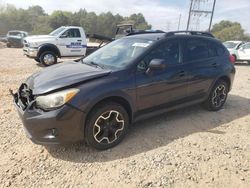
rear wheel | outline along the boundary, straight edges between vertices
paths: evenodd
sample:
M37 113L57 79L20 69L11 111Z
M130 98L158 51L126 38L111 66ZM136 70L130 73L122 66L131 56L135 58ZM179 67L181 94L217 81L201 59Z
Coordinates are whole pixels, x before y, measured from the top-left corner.
M211 91L208 98L204 103L205 106L208 110L213 111L217 111L221 109L225 103L228 95L228 91L229 91L228 85L225 81L221 80L219 80L215 85Z
M44 52L40 55L40 59L39 57L41 63L45 66L49 66L57 63L57 58L54 52L48 51Z
M7 48L11 48L11 44L9 43L6 44Z
M247 61L249 65L250 65L250 61Z
M85 130L85 139L88 144L93 147L99 150L103 150L108 149L115 146L120 143L125 136L126 134L129 123L129 118L127 113L125 109L119 104L111 102L107 102L109 103L104 103L97 106L94 109L90 114L87 120Z

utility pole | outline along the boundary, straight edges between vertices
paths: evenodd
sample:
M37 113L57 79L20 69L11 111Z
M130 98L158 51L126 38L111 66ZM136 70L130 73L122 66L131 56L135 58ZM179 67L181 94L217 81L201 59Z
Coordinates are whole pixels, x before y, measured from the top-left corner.
M198 30L200 23L201 18L207 17L208 15L212 15L210 16L210 20L208 28L209 32L211 30L212 22L213 19L216 2L216 0L195 0L191 0L190 6L188 19L187 26L187 30L192 30L194 25L196 26L194 27ZM213 6L207 9L208 8L204 9L209 5L211 5L211 2L213 1Z
M179 17L178 28L178 32L180 29L181 17L182 15L180 13Z
M210 20L209 29L209 33L211 30L212 22L215 8L216 0L214 0L213 7Z

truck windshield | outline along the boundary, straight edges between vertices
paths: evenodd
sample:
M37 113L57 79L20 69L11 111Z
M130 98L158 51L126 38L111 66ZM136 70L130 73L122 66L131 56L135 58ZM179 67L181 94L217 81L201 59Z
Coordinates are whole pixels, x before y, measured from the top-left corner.
M152 45L153 41L152 40L144 39L126 38L122 38L110 43L83 59L83 62L87 64L89 63L96 64L103 67L107 67L114 68L116 69L125 67L131 63L131 62L145 51Z
M49 35L54 36L58 36L64 29L65 31L65 27L60 27L50 33Z

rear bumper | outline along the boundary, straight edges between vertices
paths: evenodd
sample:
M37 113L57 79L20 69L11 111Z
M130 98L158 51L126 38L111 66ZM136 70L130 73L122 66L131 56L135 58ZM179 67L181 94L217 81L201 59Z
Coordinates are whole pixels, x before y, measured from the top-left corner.
M66 105L59 109L47 112L45 112L39 109L35 109L32 104L28 106L24 111L17 102L19 102L17 94L14 95L15 100L15 104L16 108L24 126L25 133L30 140L37 144L44 145L59 144L63 144L76 142L84 139L84 132L83 127L84 117L84 113L70 106Z
M28 57L33 58L37 58L38 50L37 48L32 48L24 47L23 50L24 55L26 55Z

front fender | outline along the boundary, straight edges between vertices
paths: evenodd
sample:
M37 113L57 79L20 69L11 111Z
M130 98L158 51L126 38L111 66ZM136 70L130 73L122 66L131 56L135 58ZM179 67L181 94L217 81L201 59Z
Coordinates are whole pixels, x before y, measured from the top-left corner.
M38 56L37 54L38 58L43 52L48 51L52 51L59 57L61 57L61 54L57 46L53 44L47 43L45 44L43 44L38 47Z

